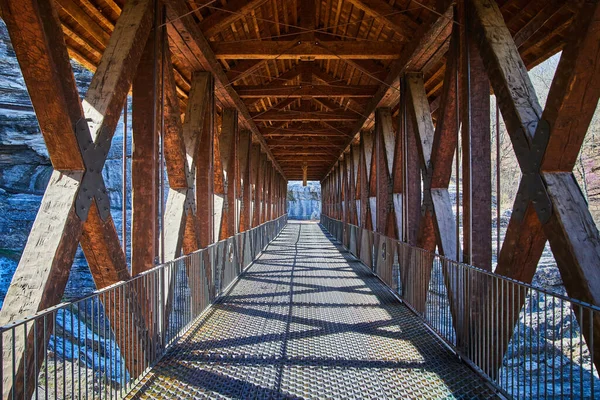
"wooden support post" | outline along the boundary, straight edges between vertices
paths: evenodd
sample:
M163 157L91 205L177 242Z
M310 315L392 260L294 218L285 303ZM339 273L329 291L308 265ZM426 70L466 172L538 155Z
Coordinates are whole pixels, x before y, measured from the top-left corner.
M369 230L375 230L376 228L375 218L376 214L376 203L375 190L373 189L375 180L374 167L374 136L372 131L364 131L361 135L362 144L364 156L364 168L366 173L365 190L367 194L366 205L366 223L365 228Z
M375 112L375 148L377 160L376 163L376 188L377 198L376 231L383 235L393 237L395 231L392 220L394 218L392 206L392 178L396 137L392 122L391 110L388 108L378 108Z
M76 86L58 16L52 2L41 2L30 0L1 0L0 5L5 20L55 170L52 175L27 243L0 312L0 322L5 324L57 304L62 297L79 238L97 287L101 288L129 277L125 258L113 223L101 173L108 147L116 126L150 29L152 18L151 1L129 2L124 8L82 104ZM29 324L26 339L19 334L14 343L3 341L3 398L30 398L34 388L34 374L43 359L38 353L36 366L33 350L35 342L44 342L43 332L38 329L38 337L34 337L33 325ZM119 323L123 310L117 305L112 326L119 344L126 337L124 327ZM127 369L135 376L141 371L142 359L126 357ZM132 310L137 310L139 303L132 297L122 301ZM143 339L145 329L143 320L133 319L139 324ZM95 194L88 197L80 194L82 187ZM11 365L14 359L16 370L14 382ZM23 382L25 378L30 385L24 387ZM138 353L144 357L144 349ZM45 347L37 345L39 351Z
M360 202L359 187L359 179L360 153L360 144L353 144L351 147L351 155L350 153L351 165L350 167L351 171L351 179L350 177L351 185L350 200L352 203L352 208L351 223L357 226L359 225Z
M266 200L268 180L267 164L268 160L266 154L261 152L261 157L259 175L259 182L260 182L258 194L259 194L259 204L260 216L259 220L261 224L266 222Z
M158 215L158 173L159 127L160 99L161 84L160 80L162 65L159 61L162 55L159 35L151 34L146 43L132 86L132 152L131 171L132 193L131 252L131 272L133 276L150 269L154 266L159 252Z
M412 246L416 246L418 241L418 234L420 229L422 193L421 192L421 175L418 145L416 138L414 122L407 114L405 123L406 124L404 157L406 161L405 184L404 190L406 202L405 208L406 212L405 223L406 221L406 242Z
M268 196L267 220L273 220L274 190L275 175L276 171L271 161L268 165L269 171L269 177Z
M251 173L250 168L251 146L251 132L242 129L239 136L238 160L239 168L239 178L238 182L240 183L239 195L240 203L239 207L240 213L239 227L238 231L241 232L248 230L251 226L251 188L250 177Z
M251 165L252 193L252 227L257 227L260 223L260 196L261 186L260 188L261 176L260 174L261 170L261 158L260 145L256 144L252 144L250 161Z
M569 40L561 57L543 113L525 67L496 2L489 0L470 0L468 4L469 28L476 40L506 124L520 166L524 174L496 271L512 277L532 278L535 271L540 244L544 235L548 238L568 294L585 302L600 305L600 238L589 209L572 173L572 169L600 97L600 64L597 60L597 36L600 18L600 4L593 2L583 4L569 34ZM508 314L499 316L506 329L504 333L505 342L497 342L498 356L492 361L492 367L499 367L516 320ZM581 329L588 342L600 340L600 318L585 321ZM594 346L596 368L600 366L600 346ZM520 303L514 299L506 304L515 304L515 311L521 310L523 298ZM528 243L533 245L529 251L518 250ZM505 262L523 261L511 266ZM594 337L590 336L592 322ZM492 299L492 304L497 304L498 299ZM502 293L504 299L511 293Z
M347 196L348 180L346 179L348 175L346 169L346 154L342 154L338 167L338 171L340 182L340 218L344 224L348 223L348 210L346 202Z
M470 18L459 5L459 18L461 18L461 63L460 69L461 83L461 97L464 101L461 108L462 114L462 123L461 136L462 151L463 229L463 261L491 272L492 246L491 209L491 146L490 123L490 87L488 78L476 45L470 32L466 29L466 18Z
M219 237L220 241L236 234L236 159L238 135L238 118L236 109L227 108L223 110L221 135L219 137L219 149L222 172L223 172L223 212L221 220L221 227Z
M199 228L198 235L200 248L205 248L211 244L219 237L215 235L215 221L214 216L215 212L215 204L214 200L215 196L214 185L215 164L213 161L215 156L214 152L215 146L214 142L216 133L214 125L215 115L215 85L212 78L210 84L207 88L207 102L206 107L203 107L204 111L202 130L199 141L196 147L196 165L195 172L196 182L195 186L196 190L196 216Z

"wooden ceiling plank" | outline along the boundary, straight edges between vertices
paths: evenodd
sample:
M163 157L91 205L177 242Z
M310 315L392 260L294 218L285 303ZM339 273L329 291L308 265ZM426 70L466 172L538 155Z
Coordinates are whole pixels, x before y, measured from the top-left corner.
M252 0L248 2L244 0L234 0L229 2L220 9L211 14L201 22L201 29L206 38L210 38L226 29L239 20L244 16L264 4L268 0Z
M71 0L58 0L57 3L80 25L104 48L105 48L108 43L110 36L97 22L93 20L85 10Z
M410 38L414 32L419 26L411 17L401 13L404 11L391 6L388 2L381 0L346 0L351 4L360 9L367 15L387 25L403 39L406 40Z

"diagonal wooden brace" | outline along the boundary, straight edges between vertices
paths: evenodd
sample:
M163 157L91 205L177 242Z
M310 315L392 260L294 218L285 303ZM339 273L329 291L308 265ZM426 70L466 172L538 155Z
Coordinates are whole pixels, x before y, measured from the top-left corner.
M82 221L86 221L88 216L92 201L95 201L100 217L104 222L110 215L110 202L102 174L102 172L111 144L111 135L101 133L96 142L93 141L90 133L88 121L82 118L76 123L75 132L77 141L85 167L85 172L77 196L75 205L77 214Z

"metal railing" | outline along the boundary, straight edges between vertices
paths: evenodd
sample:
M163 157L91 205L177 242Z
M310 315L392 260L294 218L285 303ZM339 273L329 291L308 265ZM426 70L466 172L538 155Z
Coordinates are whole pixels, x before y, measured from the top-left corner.
M61 304L0 328L1 367L2 375L0 383L4 399L117 399L123 397L165 353L173 342L182 336L205 310L216 299L280 232L287 222L286 215L190 254L156 267L127 281L118 283L78 300Z
M357 258L369 267L441 338L462 358L495 385L504 396L516 398L583 398L587 399L600 398L600 383L597 369L600 364L600 345L595 344L600 338L600 308L572 298L451 260L379 234L323 215L321 219L322 225Z

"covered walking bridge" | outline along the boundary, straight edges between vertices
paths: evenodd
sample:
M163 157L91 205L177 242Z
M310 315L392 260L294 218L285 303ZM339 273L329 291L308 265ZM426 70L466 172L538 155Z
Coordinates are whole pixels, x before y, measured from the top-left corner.
M597 1L429 0L0 0L0 7L54 170L0 313L1 389L3 399L126 398L600 398L600 235L573 171L600 96L600 5ZM492 210L501 189L497 177L499 121L503 120L522 177L503 242L493 236ZM319 180L322 188L322 215L319 224L286 220L287 181ZM61 303L78 245L83 251L98 291L78 300ZM120 121L124 121L121 205L115 204L106 183L107 158ZM530 285L548 241L560 272L565 294ZM527 71L562 50L544 108L540 103ZM94 72L89 88L80 94L70 60ZM490 94L496 98L495 132L492 128ZM124 214L118 228L112 216L119 210Z

